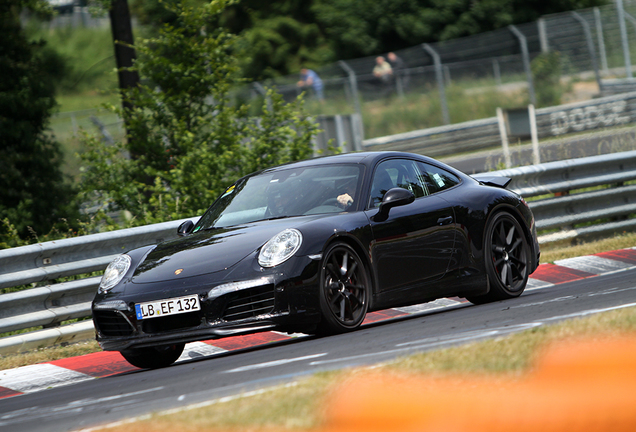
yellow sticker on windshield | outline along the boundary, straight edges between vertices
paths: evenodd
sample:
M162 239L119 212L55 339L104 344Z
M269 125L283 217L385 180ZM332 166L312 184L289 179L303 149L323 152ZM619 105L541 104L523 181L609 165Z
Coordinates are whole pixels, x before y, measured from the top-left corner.
M222 196L222 197L226 196L231 193L232 193L235 188L235 185L233 185L229 188L228 188Z

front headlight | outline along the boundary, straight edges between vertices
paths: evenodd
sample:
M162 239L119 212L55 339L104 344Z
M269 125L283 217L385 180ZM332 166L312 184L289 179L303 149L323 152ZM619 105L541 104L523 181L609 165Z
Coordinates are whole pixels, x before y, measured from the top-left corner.
M123 254L118 256L109 264L104 273L98 289L101 294L105 293L111 289L120 282L130 267L131 263L131 257L125 254Z
M284 262L292 256L299 248L302 242L302 235L297 229L285 229L267 242L262 248L258 257L258 263L263 267L273 267Z

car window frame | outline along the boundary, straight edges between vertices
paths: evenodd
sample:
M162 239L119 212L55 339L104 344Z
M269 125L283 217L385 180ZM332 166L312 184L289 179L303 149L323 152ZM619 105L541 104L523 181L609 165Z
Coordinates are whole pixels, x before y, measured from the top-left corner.
M373 186L376 174L381 165L384 163L392 161L401 161L410 162L413 169L417 172L407 174L415 175L414 183L422 189L423 195L415 198L417 199L424 198L430 195L427 187L420 180L418 176L419 170L417 166L417 162L421 162L416 159L405 157L391 157L380 160L376 163L369 180L369 186L367 191L366 208L368 210L376 209L380 206L374 206L372 202L372 198ZM407 190L413 191L408 188L404 188ZM398 185L393 187L402 187Z
M426 161L417 160L416 162L431 166L450 174L459 181L456 184L450 187L430 193L430 189L428 196L434 195L445 192L454 188L461 185L463 182L462 176L458 175L452 171L433 163ZM428 191L428 186L426 186L426 187ZM426 174L428 175L428 171Z

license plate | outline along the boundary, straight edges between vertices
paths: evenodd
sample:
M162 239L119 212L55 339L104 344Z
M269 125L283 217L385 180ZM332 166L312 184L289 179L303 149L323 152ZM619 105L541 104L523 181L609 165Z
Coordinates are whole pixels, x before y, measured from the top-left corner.
M198 295L191 295L182 297L135 304L137 320L180 314L200 310L200 304Z

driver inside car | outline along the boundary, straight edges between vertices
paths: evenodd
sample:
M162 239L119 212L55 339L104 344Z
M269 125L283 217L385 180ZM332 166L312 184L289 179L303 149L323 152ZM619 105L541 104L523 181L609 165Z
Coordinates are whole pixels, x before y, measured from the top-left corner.
M356 185L357 179L347 179L344 183L340 188L338 188L341 193L337 196L337 201L339 205L345 209L353 204L356 190Z
M277 180L273 180L267 190L268 198L268 215L271 217L279 217L288 215L291 198L282 185Z

